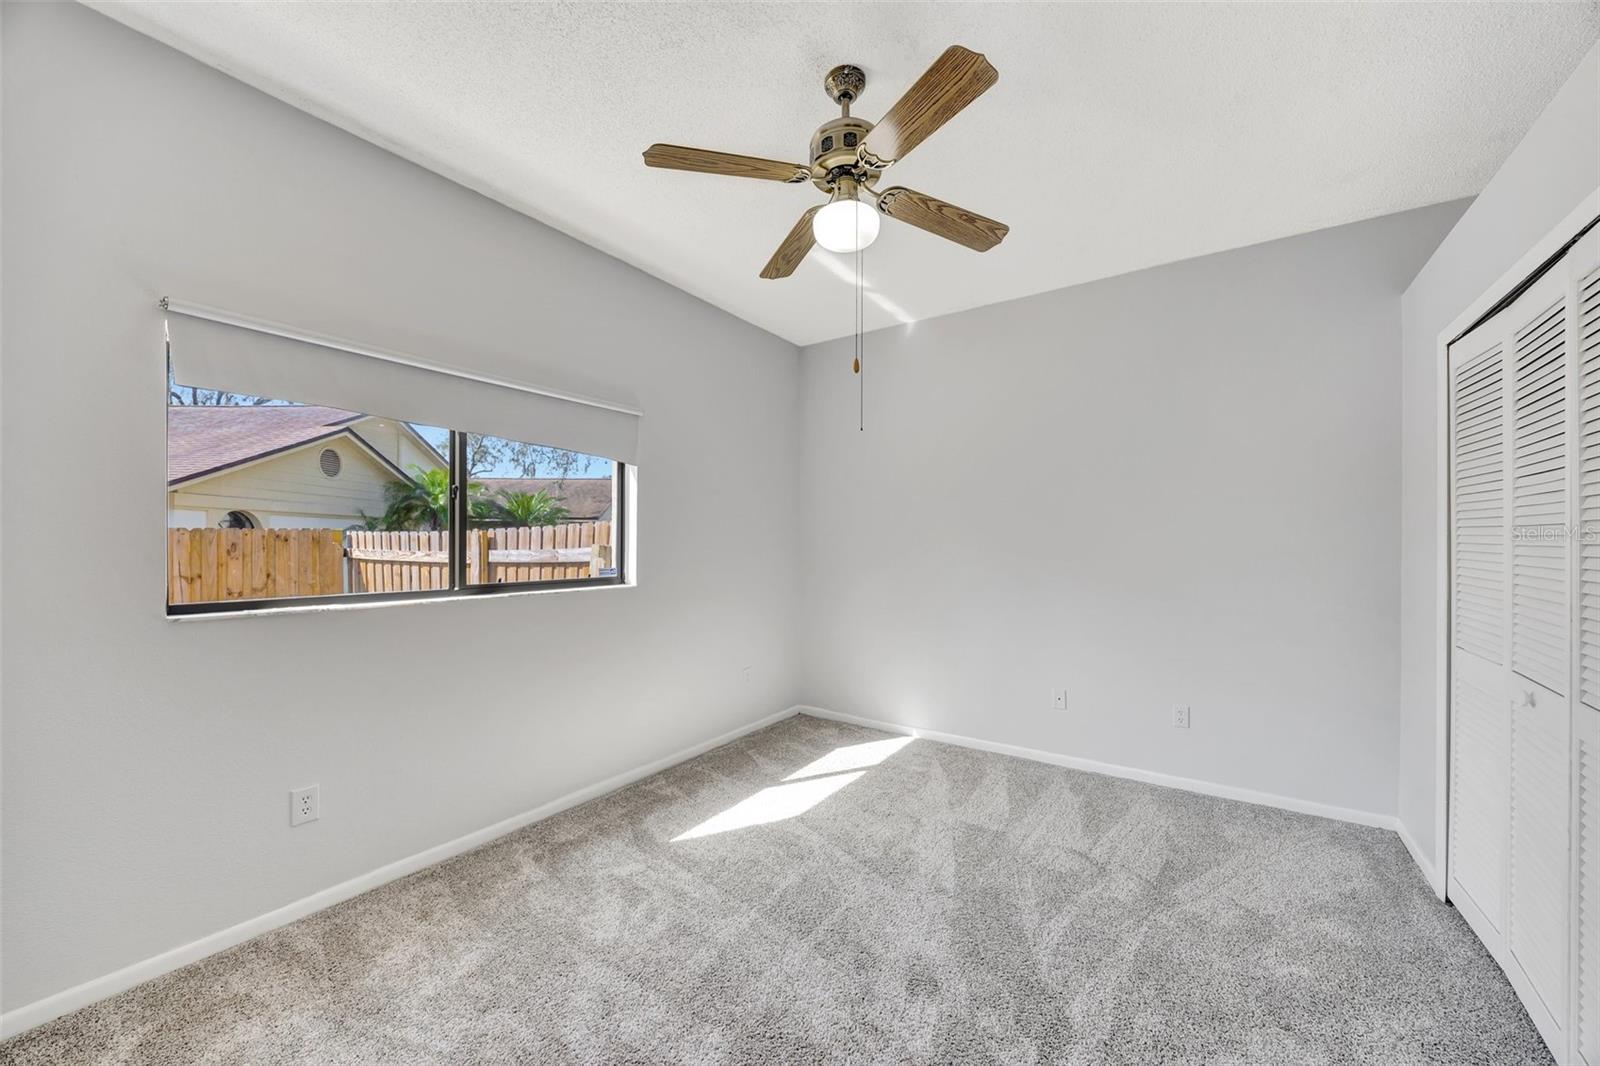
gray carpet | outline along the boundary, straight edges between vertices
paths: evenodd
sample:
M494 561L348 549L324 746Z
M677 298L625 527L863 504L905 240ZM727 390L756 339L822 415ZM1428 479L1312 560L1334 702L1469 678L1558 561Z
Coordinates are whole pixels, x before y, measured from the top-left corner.
M1542 1063L1550 1060L1508 984L1454 911L1435 900L1394 834L918 740L899 746L876 732L802 716L0 1045L5 1063L803 1063L820 1062L1189 1063Z

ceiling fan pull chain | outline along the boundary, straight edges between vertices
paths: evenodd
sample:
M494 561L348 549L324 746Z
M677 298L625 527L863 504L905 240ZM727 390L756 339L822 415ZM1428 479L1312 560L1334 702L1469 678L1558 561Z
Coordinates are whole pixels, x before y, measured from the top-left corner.
M856 252L856 349L855 365L858 378L858 431L864 432L864 375L862 368L864 353L864 263L865 249L859 246Z
M853 362L852 367L855 374L860 375L860 296L861 274L861 251L858 247L854 252L855 282L853 290Z

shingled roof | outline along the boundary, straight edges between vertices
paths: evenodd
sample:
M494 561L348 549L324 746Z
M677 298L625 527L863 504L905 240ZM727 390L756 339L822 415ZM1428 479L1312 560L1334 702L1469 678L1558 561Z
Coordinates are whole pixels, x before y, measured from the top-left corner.
M505 478L483 477L473 480L483 485L486 493L494 495L504 492L517 492L533 494L543 490L568 510L568 518L575 521L590 521L605 518L612 507L612 477L593 477L556 479L550 478Z
M171 485L344 432L349 424L365 416L331 407L276 405L244 406L173 406L168 407L168 481Z
M332 407L300 405L216 406L173 406L168 407L168 484L173 485L349 431L350 425L366 416ZM568 509L570 519L580 521L598 520L607 515L612 505L612 478L482 478L477 479L491 496L503 492L546 493Z

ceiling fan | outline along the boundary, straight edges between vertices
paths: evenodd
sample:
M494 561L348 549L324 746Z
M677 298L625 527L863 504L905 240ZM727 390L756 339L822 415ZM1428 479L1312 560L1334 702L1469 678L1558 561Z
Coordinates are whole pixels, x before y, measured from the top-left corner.
M884 170L898 161L995 83L999 74L984 56L960 46L949 47L876 124L851 115L851 106L865 89L863 69L853 65L836 66L825 76L824 90L842 109L841 117L823 123L810 138L810 166L657 142L642 154L647 166L799 184L809 181L829 195L829 202L807 209L760 273L763 279L789 277L815 243L835 252L854 252L871 244L879 232L878 212L983 253L1001 242L1009 226L900 185L878 191L876 185Z

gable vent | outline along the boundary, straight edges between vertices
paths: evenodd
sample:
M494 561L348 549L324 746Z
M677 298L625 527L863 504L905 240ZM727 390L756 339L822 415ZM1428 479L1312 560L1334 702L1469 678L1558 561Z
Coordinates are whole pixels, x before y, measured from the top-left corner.
M340 473L342 461L338 452L331 448L326 448L321 453L319 462L322 472L328 477L335 477Z

